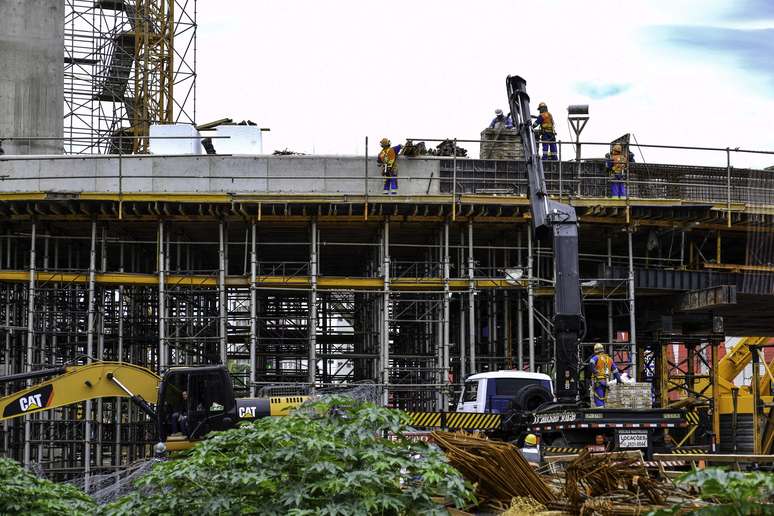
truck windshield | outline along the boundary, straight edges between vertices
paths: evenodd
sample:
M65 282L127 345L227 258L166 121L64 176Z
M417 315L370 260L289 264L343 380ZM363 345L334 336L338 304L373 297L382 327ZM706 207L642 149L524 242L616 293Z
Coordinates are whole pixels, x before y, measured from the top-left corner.
M462 401L465 402L475 402L477 399L478 381L471 381L465 383L464 391Z

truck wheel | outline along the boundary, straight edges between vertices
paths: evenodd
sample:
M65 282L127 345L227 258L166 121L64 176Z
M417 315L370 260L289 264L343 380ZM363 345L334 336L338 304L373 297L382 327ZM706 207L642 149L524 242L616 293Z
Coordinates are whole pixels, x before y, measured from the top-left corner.
M543 404L549 402L553 401L553 396L546 388L540 385L535 384L529 385L520 390L514 401L517 409L528 411L533 411Z

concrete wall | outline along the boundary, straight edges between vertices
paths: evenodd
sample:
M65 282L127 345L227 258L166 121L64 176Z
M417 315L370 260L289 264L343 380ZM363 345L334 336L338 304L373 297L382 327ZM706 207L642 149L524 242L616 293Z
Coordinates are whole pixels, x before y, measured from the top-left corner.
M120 159L114 156L79 156L28 158L4 156L0 161L0 192L58 191L63 192L117 192L119 188L119 164L122 191L143 193L158 192L193 193L221 192L242 193L309 193L360 194L364 192L366 165L363 157L345 156L203 156L133 156ZM399 194L439 194L439 158L411 159L401 158L399 162ZM368 194L382 193L383 182L374 158L368 161Z
M61 138L63 134L63 61L64 0L0 0L0 138L24 136L52 137ZM62 154L62 140L29 141L6 141L1 143L6 154Z

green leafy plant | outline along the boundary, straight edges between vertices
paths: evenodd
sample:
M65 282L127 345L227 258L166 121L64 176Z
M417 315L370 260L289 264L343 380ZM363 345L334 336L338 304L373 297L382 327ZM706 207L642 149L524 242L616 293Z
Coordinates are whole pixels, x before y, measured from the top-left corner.
M446 514L439 502L448 501L459 507L475 501L470 487L456 470L448 464L442 452L424 443L411 442L402 435L408 421L406 414L346 398L334 398L306 405L291 416L264 418L231 430L214 434L175 460L161 463L137 482L137 491L105 507L103 512L110 515L201 514L353 515ZM386 438L388 431L394 438Z
M57 515L90 515L96 513L97 507L93 500L75 487L67 484L58 484L38 477L26 471L14 460L0 458L0 514L14 514Z
M712 505L690 509L690 514L727 516L740 515L774 515L774 474L761 472L749 472L745 473L725 470L720 468L707 468L689 472L677 479L678 484L696 491L701 499L712 503ZM660 516L670 514L685 514L686 507L679 505L667 510L653 512L653 516Z

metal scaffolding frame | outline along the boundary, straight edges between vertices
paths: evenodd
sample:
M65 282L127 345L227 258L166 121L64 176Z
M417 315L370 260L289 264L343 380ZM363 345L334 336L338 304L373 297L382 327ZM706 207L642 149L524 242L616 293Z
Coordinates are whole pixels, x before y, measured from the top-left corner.
M71 154L122 153L144 153L148 151L149 125L156 123L194 123L196 95L196 0L66 0L64 27L64 151Z
M109 216L110 210L80 208L89 217L51 216L9 217L0 233L0 366L6 375L91 359L122 360L157 370L176 365L227 362L239 395L259 395L270 384L310 389L370 380L381 387L385 404L406 409L449 409L464 378L471 373L514 367L551 372L550 308L553 254L533 238L525 217L449 214L417 218L371 214L361 218L346 217L346 223L314 213L271 218L261 212L230 211L227 204L201 203L197 217L175 217L175 211L162 205L141 216L134 205L125 219ZM1 424L0 453L29 463L39 463L50 477L59 479L110 470L152 453L153 424L127 401L104 398ZM610 239L582 239L581 268L583 277L600 283L585 289L586 309L603 316L588 338L610 343L612 330L608 307L620 307L616 329L633 319L630 291L633 267L647 259L633 253L643 247L644 230L624 223L609 228ZM510 283L505 280L505 269L521 269L524 277ZM623 266L628 274L599 275L600 265L610 270ZM0 386L8 393L25 386L18 383Z

